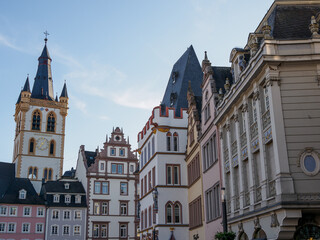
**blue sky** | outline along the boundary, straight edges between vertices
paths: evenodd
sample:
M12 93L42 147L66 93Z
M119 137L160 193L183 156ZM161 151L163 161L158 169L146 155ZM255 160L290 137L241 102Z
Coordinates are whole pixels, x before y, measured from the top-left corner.
M269 0L249 0L245 1L231 0L165 0L161 1L139 0L107 0L83 1L79 0L33 1L12 0L0 2L0 76L1 85L0 104L1 110L0 121L1 136L0 141L0 161L11 162L12 158L15 124L13 116L18 95L29 73L31 81L31 88L37 70L38 58L44 45L44 30L49 31L48 47L52 60L52 72L55 92L60 95L64 80L66 80L69 94L69 113L67 118L66 129L64 171L75 166L80 145L85 145L87 150L94 150L97 146L102 147L106 134L110 134L114 126L123 127L125 135L130 137L133 150L137 147L136 137L149 117L153 107L159 104L162 99L172 66L188 47L192 44L201 63L203 56L203 52L208 50L208 56L213 65L222 66L229 66L229 55L233 47L244 47L249 33L254 31L273 1Z

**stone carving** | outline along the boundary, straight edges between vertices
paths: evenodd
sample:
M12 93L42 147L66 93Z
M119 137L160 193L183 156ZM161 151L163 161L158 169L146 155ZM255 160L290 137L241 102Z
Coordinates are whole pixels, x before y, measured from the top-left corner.
M318 33L319 31L319 25L316 20L315 17L316 16L312 16L311 18L311 22L309 26L309 30L311 31L313 39L314 38L318 38L320 37Z
M239 63L238 63L240 71L242 72L245 68L246 66L246 62L243 55L239 56Z
M225 81L224 87L227 93L228 91L229 93L230 87L230 82L228 78L226 78Z
M244 112L248 112L248 104L246 103L244 104L243 105L241 111Z
M219 93L218 97L219 101L221 101L223 97L223 92L221 87L219 90Z
M261 229L261 224L260 226L259 218L257 217L255 217L254 222L254 229L257 230L257 229Z
M239 115L237 114L235 114L233 120L234 118L234 122L239 122Z
M256 90L253 94L253 100L256 101L260 99L260 95L259 90Z
M271 225L269 226L273 227L271 228L279 226L279 224L276 213L274 211L271 216Z
M265 21L262 28L262 32L264 37L264 39L272 39L271 34L271 26L267 24L269 23L266 21Z
M250 48L250 53L252 57L257 53L258 49L258 41L257 36L253 33L252 32L249 36L249 39L248 44Z
M239 235L244 232L243 225L243 224L241 221L238 225L238 231Z

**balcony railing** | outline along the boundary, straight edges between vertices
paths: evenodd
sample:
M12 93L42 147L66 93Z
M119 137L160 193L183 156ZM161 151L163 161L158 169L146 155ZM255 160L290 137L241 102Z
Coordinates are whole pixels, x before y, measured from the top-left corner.
M228 161L229 157L229 155L228 148L225 148L224 152L224 156L225 162Z
M261 191L261 187L257 187L256 190L256 202L258 202L262 200Z
M269 126L271 121L270 118L270 113L269 109L262 115L263 129L265 129Z
M249 206L250 204L250 192L246 192L245 195L244 204L245 206Z
M251 139L254 139L258 134L258 127L257 122L255 122L251 125L250 129L250 133Z
M236 155L237 153L237 141L236 140L232 143L231 148L232 156Z
M269 181L269 187L268 185L269 191L269 196L271 197L276 195L276 187L275 180L271 180L273 181Z

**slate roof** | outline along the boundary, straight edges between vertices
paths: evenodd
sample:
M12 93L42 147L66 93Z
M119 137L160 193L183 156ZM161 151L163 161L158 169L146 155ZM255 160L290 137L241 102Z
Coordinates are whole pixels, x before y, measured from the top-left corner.
M0 200L1 203L20 204L21 204L44 205L44 201L36 192L30 180L26 178L14 178L14 179L10 184L4 195ZM26 190L27 194L25 199L19 199L19 191L23 189Z
M188 108L187 94L188 86L188 82L191 81L191 86L193 90L195 96L201 96L201 85L203 73L199 62L192 45L185 51L185 52L178 60L174 65L171 72L163 99L161 105L163 111L165 111L165 107L172 107L176 109L176 116L180 116L180 108Z
M219 89L222 88L223 92L224 94L225 92L224 86L226 78L228 78L231 86L232 82L233 84L233 80L231 72L231 67L226 67L214 66L212 67L213 71L213 77L215 81L216 85L216 88L219 93Z
M2 198L10 185L10 183L14 180L15 176L15 165L12 163L0 162L0 199Z
M86 201L86 196L85 191L81 182L73 180L70 181L66 180L58 180L56 181L47 181L47 182L43 184L41 191L41 196L43 196L45 200L45 204L50 207L85 207L87 206ZM81 203L75 203L75 196L77 195L80 194L81 196ZM53 201L54 196L55 194L59 194L60 198L58 203L54 202ZM71 195L71 202L66 204L65 199L65 195ZM69 189L65 189L65 185L67 182L69 185Z
M85 151L85 155L87 162L87 167L89 168L95 161L95 157L97 156L97 152L87 151Z
M16 103L17 105L21 100L21 92L24 91L30 92L30 90L29 77L27 77L25 84L19 95L18 99Z
M68 98L67 87L65 82L60 96L60 97L64 97Z
M312 15L316 16L320 11L320 5L277 5L271 14L268 19L268 23L271 27L271 34L274 39L283 40L288 39L292 40L293 39L307 39L311 38L311 33L309 29L310 20Z
M41 55L38 59L39 63L37 72L33 86L31 97L33 98L40 99L46 99L54 101L53 84L51 70L51 60L46 44L45 45Z

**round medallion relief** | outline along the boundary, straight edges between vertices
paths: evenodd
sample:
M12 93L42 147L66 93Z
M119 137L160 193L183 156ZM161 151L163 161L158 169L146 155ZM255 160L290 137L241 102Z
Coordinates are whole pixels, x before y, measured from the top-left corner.
M300 159L300 166L303 171L306 175L313 176L319 173L320 168L320 164L319 155L318 153L312 150L307 150L301 154Z

